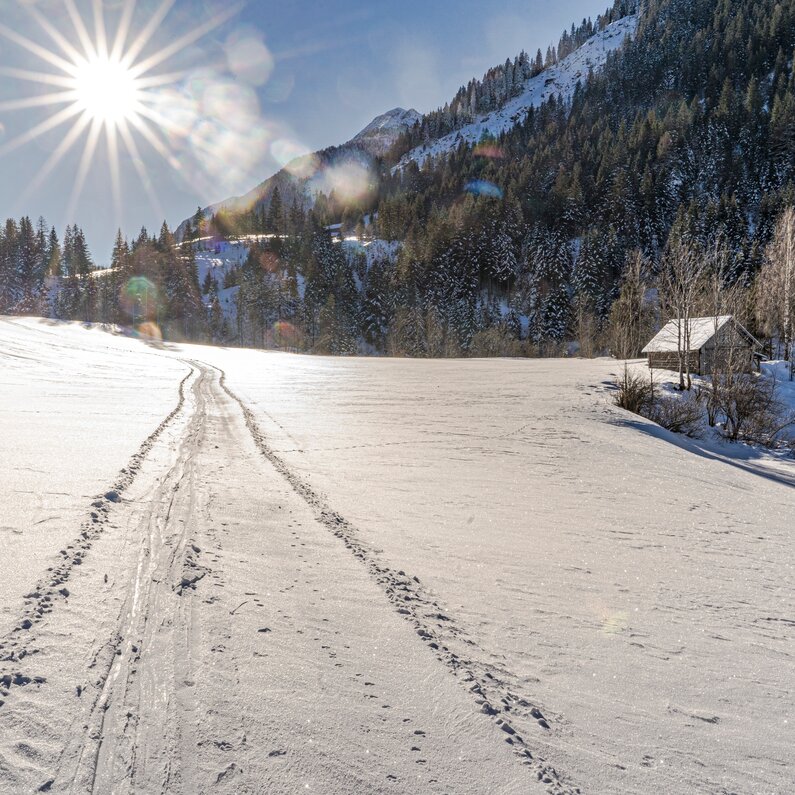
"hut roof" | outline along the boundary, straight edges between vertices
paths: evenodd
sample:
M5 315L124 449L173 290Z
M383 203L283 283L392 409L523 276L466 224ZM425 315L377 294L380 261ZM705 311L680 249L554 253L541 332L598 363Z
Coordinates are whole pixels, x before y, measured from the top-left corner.
M729 322L735 322L737 327L753 346L759 346L759 344L751 334L740 324L735 321L731 315L694 318L689 319L690 338L689 343L689 352L699 351L719 331ZM684 331L682 319L673 319L666 324L642 351L643 354L678 352L680 341L680 328Z

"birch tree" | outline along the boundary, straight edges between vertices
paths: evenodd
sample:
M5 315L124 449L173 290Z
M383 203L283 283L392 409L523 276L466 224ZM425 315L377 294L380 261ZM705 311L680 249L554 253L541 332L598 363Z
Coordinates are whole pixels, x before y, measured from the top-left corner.
M691 322L701 286L706 266L706 260L697 249L680 240L670 242L663 258L660 279L660 297L662 305L677 322L677 350L679 369L679 388L684 391L693 388L690 370Z
M651 337L654 323L654 312L646 300L648 285L647 279L648 263L639 250L628 257L623 277L619 296L611 308L609 323L609 342L612 353L619 359L638 358L642 349Z
M729 398L748 381L747 369L748 361L738 343L738 332L732 327L720 337L720 317L729 315L737 319L745 302L744 289L740 283L731 281L731 276L735 269L731 252L722 239L718 239L707 253L707 271L703 280L702 306L701 312L704 316L711 317L713 322L714 345L710 366L710 384L702 393L705 400L709 425L713 427L717 424L718 414Z

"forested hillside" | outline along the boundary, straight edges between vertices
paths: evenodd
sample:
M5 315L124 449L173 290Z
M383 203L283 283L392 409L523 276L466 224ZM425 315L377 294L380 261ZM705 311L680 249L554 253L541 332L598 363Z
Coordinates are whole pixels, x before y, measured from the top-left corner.
M296 273L309 285L295 317L312 340L329 338L319 326L333 327L331 350L349 350L362 338L380 350L422 355L505 352L558 353L587 334L599 349L609 345L608 320L629 262L643 254L643 282L654 287L663 253L673 239L705 251L720 245L726 278L750 288L761 265L777 217L795 198L795 78L793 74L795 7L784 2L654 0L640 7L637 31L598 73L587 74L568 105L555 96L506 134L469 145L418 166L393 167L414 144L471 119L471 114L499 102L496 87L509 97L516 72L539 67L524 56L463 89L447 107L425 117L380 164L378 189L352 200L334 194L316 196L312 212L280 212L287 239L269 247L288 273ZM242 325L268 326L274 311L272 282L280 280L273 268L263 274L252 260L249 284L241 288ZM342 222L341 234L402 242L395 260L370 259L366 268L336 252L323 228ZM568 42L637 10L631 3L619 2L594 25L586 22L566 36ZM271 225L254 215L239 219L242 231L278 231ZM556 59L551 49L544 63Z

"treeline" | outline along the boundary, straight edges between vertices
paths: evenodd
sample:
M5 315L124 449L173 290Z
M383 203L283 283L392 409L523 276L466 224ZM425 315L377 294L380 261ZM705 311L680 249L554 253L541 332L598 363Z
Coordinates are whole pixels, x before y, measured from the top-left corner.
M413 163L393 175L386 169L377 206L378 235L404 241L418 295L427 296L424 286L435 283L462 246L475 257L493 283L495 270L506 275L495 280L519 312L537 317L572 316L579 298L590 303L600 325L606 320L628 260L636 250L658 263L675 227L688 240L707 248L717 240L724 241L732 257L732 278L750 285L759 268L777 216L792 199L795 176L795 74L793 70L795 7L772 0L723 2L657 0L647 3L637 38L598 75L589 77L568 106L555 98L531 113L523 124L483 148L466 146L420 169ZM508 264L495 262L493 228L505 231L511 245L500 245ZM561 324L554 330L545 323L553 338L564 339L572 333ZM467 186L492 186L477 197L465 192Z
M88 303L95 303L97 299L94 289L84 291L82 287L94 267L82 230L75 226L67 226L62 245L55 229L49 228L43 217L34 225L28 216L18 220L8 219L0 231L0 312L12 314L32 314L56 317L70 317L86 312Z
M637 248L627 254L615 276L615 293L609 298L598 289L616 240L594 237L574 242L539 228L526 230L518 253L511 239L516 230L496 211L479 226L456 232L453 224L446 244L427 261L425 252L409 247L387 247L363 237L364 247L353 240L342 241L310 213L302 226L286 225L251 247L244 266L228 274L222 286L207 280L203 288L210 301L222 288L237 287L237 328L228 330L239 344L335 354L352 354L364 351L421 357L510 355L539 356L614 354L620 358L635 358L662 321L684 309L671 304L667 296L673 292L669 268L674 252L685 252L694 271L693 301L687 308L688 315L713 315L718 292L723 303L719 313L732 313L760 337L781 344L768 350L771 355L787 356L791 352L795 317L795 225L791 208L777 220L778 236L760 251L760 269L754 277L737 278L737 257L728 238L718 235L707 241L693 237L686 214L679 217L658 260ZM788 199L795 206L795 192Z
M351 201L334 194L317 196L311 209L294 192L286 202L275 188L266 202L239 214L221 213L208 220L199 211L187 228L187 240L254 234L270 236L252 248L248 263L219 286L211 280L198 290L191 246L176 247L167 228L154 240L145 235L126 248L120 240L103 297L76 299L99 287L100 279L63 268L57 277L63 285L70 277L76 294L64 304L103 318L131 317L130 300L118 301L119 287L140 275L158 290L155 321L174 334L335 353L361 350L418 356L511 354L554 355L573 351L637 353L642 344L619 345L614 334L616 309L637 300L637 290L658 288L666 253L679 245L695 252L722 251L722 279L753 296L779 217L795 200L795 5L768 0L646 0L635 39L609 59L602 73L587 75L569 104L553 97L512 131L474 147L464 143L448 155L393 171L401 149L371 163L372 187ZM41 246L38 260L13 271L13 302L4 306L29 307L29 273L47 273ZM223 287L237 287L237 327L226 328L217 298ZM762 317L749 309L747 320L761 334L768 334ZM610 21L634 9L630 2L615 4ZM640 260L644 276L627 286ZM354 235L370 248L336 238ZM144 293L145 315L152 315L152 303Z
M130 245L118 232L109 269L96 269L83 233L77 226L67 226L62 244L56 231L41 218L35 226L25 217L18 222L12 219L7 220L0 234L0 313L36 315L56 319L141 326L148 323L147 331L174 339L206 339L215 313L203 303L199 286L194 252L191 246L179 246L165 223L158 236L150 236L144 228Z

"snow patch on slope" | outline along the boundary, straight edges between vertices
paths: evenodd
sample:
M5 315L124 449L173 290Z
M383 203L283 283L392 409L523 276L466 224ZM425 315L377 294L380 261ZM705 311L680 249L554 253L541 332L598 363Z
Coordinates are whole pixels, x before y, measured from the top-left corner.
M430 157L435 157L457 149L462 142L477 144L485 136L496 137L520 124L525 120L530 109L540 107L552 97L560 95L566 101L570 101L574 94L577 84L586 80L590 71L597 71L604 67L610 54L619 49L627 36L634 36L638 23L638 15L630 15L609 25L560 62L526 81L525 90L499 109L482 116L475 121L427 145L423 145L412 150L403 157L395 170L403 169L409 162L414 161L421 167Z
M232 271L241 267L246 262L250 247L247 239L221 241L199 244L195 254L200 287L203 286L208 272L218 285L218 298L224 317L231 326L235 323L237 314L237 294L240 288L236 286L224 288L225 277ZM207 302L209 297L203 294L203 300Z
M363 145L369 151L374 154L385 154L394 144L402 133L422 120L422 116L414 109L406 110L402 108L396 108L377 117L352 139L350 143Z

